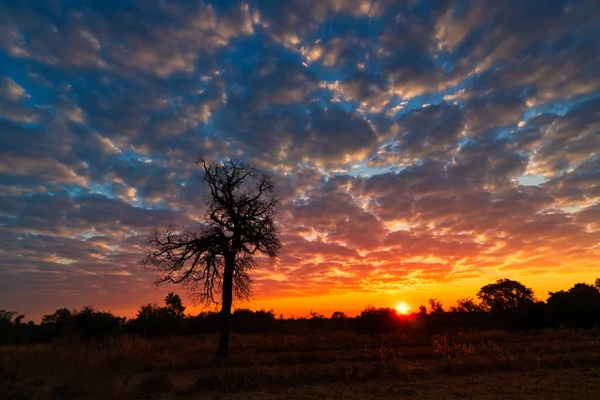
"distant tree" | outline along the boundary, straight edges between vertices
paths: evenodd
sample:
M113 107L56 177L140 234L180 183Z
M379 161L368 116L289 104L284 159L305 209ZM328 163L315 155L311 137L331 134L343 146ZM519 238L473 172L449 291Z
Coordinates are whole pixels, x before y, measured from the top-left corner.
M349 320L348 316L343 312L341 311L336 311L334 312L333 312L330 318L331 324L329 325L332 329L339 330L344 329L342 328L349 327L347 323Z
M74 313L71 322L69 333L85 340L92 339L100 339L110 335L118 334L125 323L125 318L118 317L109 312L99 311L90 306L86 306L79 311Z
M310 318L309 317L310 327L314 330L315 330L321 327L325 318L324 314L317 313L312 310L311 310L309 314Z
M442 313L444 312L442 303L438 300L434 298L430 299L429 298L429 303L432 315L433 314L437 314Z
M476 312L483 311L483 307L479 304L477 304L473 298L466 298L457 300L457 304L455 307L451 305L450 310L452 312Z
M318 313L311 310L309 314L311 320L320 321L324 319L326 317L322 314Z
M334 311L331 317L332 320L343 320L347 319L347 315L344 312L340 311Z
M18 314L12 311L0 310L0 344L7 344L11 342L12 338L13 331L15 323L14 324L13 317Z
M356 319L356 331L359 333L367 333L371 334L376 333L388 333L396 331L400 328L400 319L395 309L387 308L379 308L369 307L362 311L360 315Z
M195 316L191 316L186 318L188 333L197 334L215 333L219 332L219 312L208 312L204 311Z
M244 334L247 333L255 333L268 334L271 330L274 324L275 318L274 312L271 310L267 311L263 310L254 311L247 309L236 309L233 315L233 326L236 332Z
M52 314L42 316L42 325L51 336L56 337L68 337L74 339L81 339L85 340L92 339L99 339L109 335L120 333L125 323L125 318L118 317L113 315L109 312L98 311L90 306L85 306L80 311L74 310L71 311L65 308L57 310Z
M165 299L166 308L170 314L175 315L173 316L183 317L186 307L183 305L180 297L172 292L169 292Z
M534 303L533 290L527 287L520 282L508 279L499 279L494 283L483 286L477 294L483 308L488 311L499 311L518 308L526 305L530 305Z
M427 310L426 306L422 305L419 306L419 310L418 314L421 315L425 315L427 314Z
M155 303L148 303L148 304L141 306L137 313L137 318L140 319L146 319L154 317L161 314L162 313L162 309Z
M600 289L600 278L596 278L595 282L595 286L599 291Z
M76 313L76 309L72 311L65 308L61 308L56 310L53 314L43 315L41 323L45 332L48 337L55 337L68 335L68 332L71 327L73 315Z
M13 317L18 314L17 313L17 312L8 311L4 310L0 310L0 320L3 320L12 321Z
M547 305L555 324L562 324L574 327L581 327L588 328L600 324L600 288L593 285L582 283L577 283L573 287L566 291L549 292L549 297L547 301Z
M206 197L206 217L200 228L192 229L167 227L161 230L154 230L144 243L147 253L141 264L155 268L163 274L158 281L186 284L194 298L205 303L221 303L221 325L217 355L224 358L229 354L229 336L232 304L234 297L243 299L249 297L251 280L248 273L256 264L254 256L258 254L266 255L270 260L274 260L281 246L274 218L280 203L274 191L274 183L269 176L259 173L257 169L249 164L238 160L210 163L199 157L198 162L204 169L204 182L208 185L210 193Z
M596 304L600 304L600 290L595 286L583 283L577 283L567 291L562 290L557 292L550 292L547 302L550 305L563 305L572 308L584 308Z
M184 332L185 318L184 312L186 308L182 303L181 297L171 292L165 297L165 306L161 307L154 303L150 303L142 306L138 311L136 318L128 323L128 330L132 333L140 334L144 336L155 336L176 335Z
M65 308L62 308L57 310L52 314L47 315L43 315L42 320L42 324L47 323L64 323L71 319L75 311L71 311Z
M130 333L140 334L145 337L154 337L167 335L171 333L171 326L169 318L169 314L167 308L158 306L156 303L148 303L148 304L141 306L135 319L129 321L128 326Z

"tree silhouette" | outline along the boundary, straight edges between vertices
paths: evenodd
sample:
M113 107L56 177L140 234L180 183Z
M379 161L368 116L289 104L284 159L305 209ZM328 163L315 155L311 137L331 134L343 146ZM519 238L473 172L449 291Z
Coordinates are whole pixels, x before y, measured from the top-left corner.
M600 323L600 288L594 285L583 283L577 283L573 287L566 291L562 290L555 292L549 292L549 296L547 300L547 307L549 312L550 320L555 327L561 324L579 328L589 328L596 326Z
M390 333L396 331L400 325L400 320L395 309L389 308L380 308L368 307L362 311L360 315L356 317L355 321L356 325L356 332L361 333L373 334L376 333Z
M137 314L136 318L140 320L146 320L154 317L162 313L162 308L155 303L149 303L141 306L137 313Z
M165 298L165 307L161 307L154 303L150 303L142 306L138 311L137 316L135 320L130 321L129 325L129 329L145 336L161 336L179 334L184 332L185 317L184 312L186 308L182 303L181 297L171 292Z
M172 292L169 292L165 299L165 304L168 311L171 314L178 317L183 317L186 307L184 306L180 297Z
M248 273L256 264L255 255L265 255L273 262L281 246L274 218L280 203L274 191L274 183L268 175L260 174L256 168L241 160L230 160L223 162L207 162L200 157L197 162L204 168L204 180L211 192L206 196L205 203L207 208L205 218L199 228L193 230L185 228L176 229L169 226L161 230L154 230L144 243L147 253L141 264L157 268L162 274L157 283L166 282L186 284L195 299L203 303L220 302L216 299L221 295L221 324L217 356L226 357L229 352L229 333L233 298L244 299L250 295L250 279Z
M470 298L459 299L456 306L451 306L450 309L451 312L478 312L483 311L482 306L476 303L474 299L469 297Z
M71 311L65 308L62 308L55 311L55 313L47 315L43 315L42 319L42 323L64 323L69 321L73 316L74 312Z
M549 297L547 301L548 306L554 309L566 309L571 313L576 310L578 311L585 310L600 310L600 289L594 285L582 283L576 283L573 287L566 291L562 290L555 292L549 292Z
M80 340L97 339L109 335L118 333L125 324L126 319L114 315L109 312L99 311L90 306L86 306L79 310L70 310L63 308L57 310L52 314L42 316L42 325L47 333L54 337L67 337L73 340Z
M428 300L429 303L431 311L431 313L438 314L439 314L444 312L443 305L440 301L434 298Z
M345 313L341 311L335 311L330 318L330 319L338 321L339 320L345 320L348 318L346 314L347 313Z
M520 282L508 279L499 279L494 283L483 286L477 294L484 309L488 311L499 311L518 308L522 306L534 303L533 290L525 286Z
M12 331L15 325L19 324L21 319L25 316L19 315L13 322L13 317L18 313L4 310L0 310L0 345L9 343L11 338Z

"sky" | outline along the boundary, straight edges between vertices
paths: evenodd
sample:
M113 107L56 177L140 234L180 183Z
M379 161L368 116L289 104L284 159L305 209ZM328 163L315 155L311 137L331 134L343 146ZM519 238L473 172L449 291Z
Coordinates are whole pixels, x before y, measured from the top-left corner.
M177 292L195 313L181 286L154 286L156 272L141 268L141 242L155 226L193 226L204 217L204 187L195 161L199 154L212 161L233 157L247 160L273 176L282 205L277 218L283 246L276 264L263 264L252 273L254 298L238 307L272 309L287 316L341 310L353 315L367 306L387 307L404 300L414 310L434 297L448 306L498 278L516 279L533 288L538 299L545 300L549 291L600 278L600 8L597 1L312 0L286 1L27 1L0 0L0 308L22 312L34 319L62 307L77 308L87 305L131 317L142 304L161 301L168 290Z

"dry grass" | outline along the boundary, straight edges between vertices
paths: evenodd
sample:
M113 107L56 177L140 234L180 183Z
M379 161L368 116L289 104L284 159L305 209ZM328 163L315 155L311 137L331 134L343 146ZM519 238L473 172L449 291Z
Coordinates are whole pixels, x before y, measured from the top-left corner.
M393 335L382 337L361 336L347 333L305 336L232 336L233 355L219 364L213 356L217 337L191 337L147 340L119 338L103 343L85 345L62 343L2 348L2 352L10 358L5 379L0 385L0 398L196 398L200 396L223 397L235 392L235 397L259 398L268 391L270 398L313 398L348 392L346 398L362 398L372 390L389 390L389 397L398 391L414 398L434 398L443 392L425 389L432 385L445 386L457 393L466 390L466 397L501 395L491 389L501 376L511 376L510 383L517 393L519 381L523 397L527 397L526 388L536 386L544 377L564 374L563 384L570 387L563 396L560 390L548 398L585 398L590 386L599 391L600 343L594 340L598 332L579 332L564 330L529 334L512 334L505 332L462 332L453 336L443 335L416 337ZM454 384L458 382L479 381L479 387L464 389ZM584 379L588 383L571 387L565 379ZM580 396L566 396L574 390L581 390ZM557 386L556 379L547 379Z

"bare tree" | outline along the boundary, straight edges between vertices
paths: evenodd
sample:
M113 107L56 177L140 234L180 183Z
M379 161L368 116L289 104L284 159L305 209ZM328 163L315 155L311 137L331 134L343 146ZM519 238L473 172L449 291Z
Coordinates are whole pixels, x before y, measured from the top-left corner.
M244 299L249 298L251 281L248 274L256 265L255 255L267 256L270 261L274 260L280 247L279 235L274 220L280 202L274 191L274 183L268 175L262 174L253 166L240 160L231 160L223 162L206 162L201 156L196 162L204 168L204 180L211 192L204 198L207 209L205 219L197 229L167 227L160 230L154 230L144 243L148 253L142 261L143 265L153 267L162 273L157 283L168 282L185 284L196 301L208 304L221 302L221 325L217 354L220 358L229 354L229 332L233 298Z

